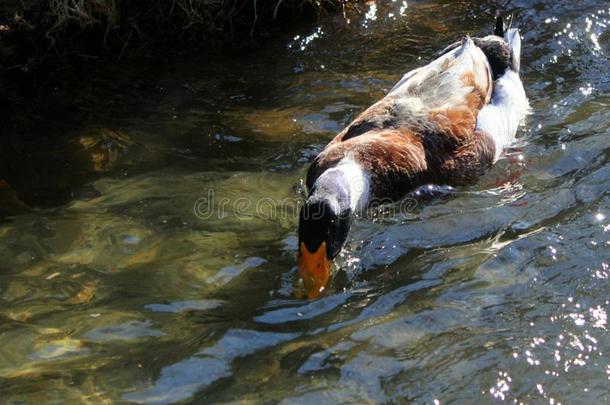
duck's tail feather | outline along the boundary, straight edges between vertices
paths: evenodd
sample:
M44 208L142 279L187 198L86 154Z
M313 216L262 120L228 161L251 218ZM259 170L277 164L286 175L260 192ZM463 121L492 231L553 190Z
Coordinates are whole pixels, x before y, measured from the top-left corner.
M505 32L512 27L513 18L513 14L508 14L506 20L499 14L498 13L496 19L495 23L494 34L495 35L501 38L504 38Z
M512 58L513 66L514 70L518 73L520 69L520 61L521 41L519 31L517 28L509 28L504 34L504 38L511 48L512 52Z
M504 37L504 22L502 17L501 16L497 16L495 25L494 34L495 35L502 38Z

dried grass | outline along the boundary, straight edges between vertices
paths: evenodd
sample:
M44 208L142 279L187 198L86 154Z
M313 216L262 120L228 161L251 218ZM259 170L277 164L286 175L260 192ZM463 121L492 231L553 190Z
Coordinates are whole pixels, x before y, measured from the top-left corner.
M322 13L329 9L341 10L358 0L39 0L30 2L27 8L23 2L15 2L12 7L0 7L0 25L7 28L0 31L0 68L27 68L38 63L51 51L58 54L83 53L93 55L104 53L113 53L121 56L127 51L133 51L154 44L173 44L235 36L254 37L258 30L273 25L278 19L301 15L306 10Z

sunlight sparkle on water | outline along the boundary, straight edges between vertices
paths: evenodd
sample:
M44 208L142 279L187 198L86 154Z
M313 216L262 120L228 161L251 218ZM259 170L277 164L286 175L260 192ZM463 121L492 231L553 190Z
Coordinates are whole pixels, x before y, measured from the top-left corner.
M406 9L407 11L408 5L406 1L403 1L399 10L399 14L402 16L403 14L404 16Z
M370 4L368 9L366 13L365 14L365 20L364 24L366 25L366 20L375 21L377 18L377 6L374 2Z
M587 95L585 96L591 95L594 89L589 82L588 82L586 87L580 87L579 89L583 95Z
M509 384L513 381L507 372L500 371L499 374L500 377L497 379L496 386L489 389L490 394L495 398L502 400L506 400L506 395L510 388Z
M289 43L287 47L290 49L298 49L302 51L306 50L309 45L315 40L321 37L324 33L321 27L317 27L313 33L307 36L303 37L296 35L293 39L293 41Z
M597 35L592 33L591 35L590 33L590 38L594 45L594 49L598 51L601 50L600 44L599 44L598 40Z

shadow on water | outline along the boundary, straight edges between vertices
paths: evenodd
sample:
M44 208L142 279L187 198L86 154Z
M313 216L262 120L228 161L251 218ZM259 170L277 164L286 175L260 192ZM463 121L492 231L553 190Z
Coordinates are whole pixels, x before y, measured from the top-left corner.
M609 39L610 9L594 1L546 1L505 3L523 32L523 78L533 108L515 146L473 187L442 191L433 198L417 195L412 210L357 220L329 291L317 301L301 301L291 297L295 270L296 218L306 166L327 141L364 108L383 95L404 72L428 61L440 47L464 35L486 33L496 3L430 1L367 3L361 15L323 17L317 26L245 55L190 55L135 61L129 66L80 67L58 73L57 86L18 101L3 132L0 157L0 394L10 402L64 401L199 402L418 402L467 403L496 400L559 403L608 401L610 341L607 337L610 191Z

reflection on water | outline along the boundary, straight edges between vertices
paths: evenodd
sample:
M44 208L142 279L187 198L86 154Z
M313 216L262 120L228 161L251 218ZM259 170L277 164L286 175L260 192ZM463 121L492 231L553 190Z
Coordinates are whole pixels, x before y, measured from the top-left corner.
M269 43L252 55L179 58L107 68L93 74L75 67L63 73L66 84L20 102L21 114L11 116L0 150L0 397L10 402L72 401L165 403L174 401L319 403L341 402L484 402L597 403L609 401L610 355L607 319L610 270L610 125L609 9L597 1L512 1L506 5L523 31L523 76L533 109L516 145L472 188L413 194L417 204L407 211L357 220L329 292L316 301L294 300L296 204L302 196L301 180L308 162L356 114L386 92L404 72L427 61L439 47L467 33L486 33L496 4L439 1L368 3L359 14L324 17L318 26ZM263 199L283 208L270 214L256 206Z

